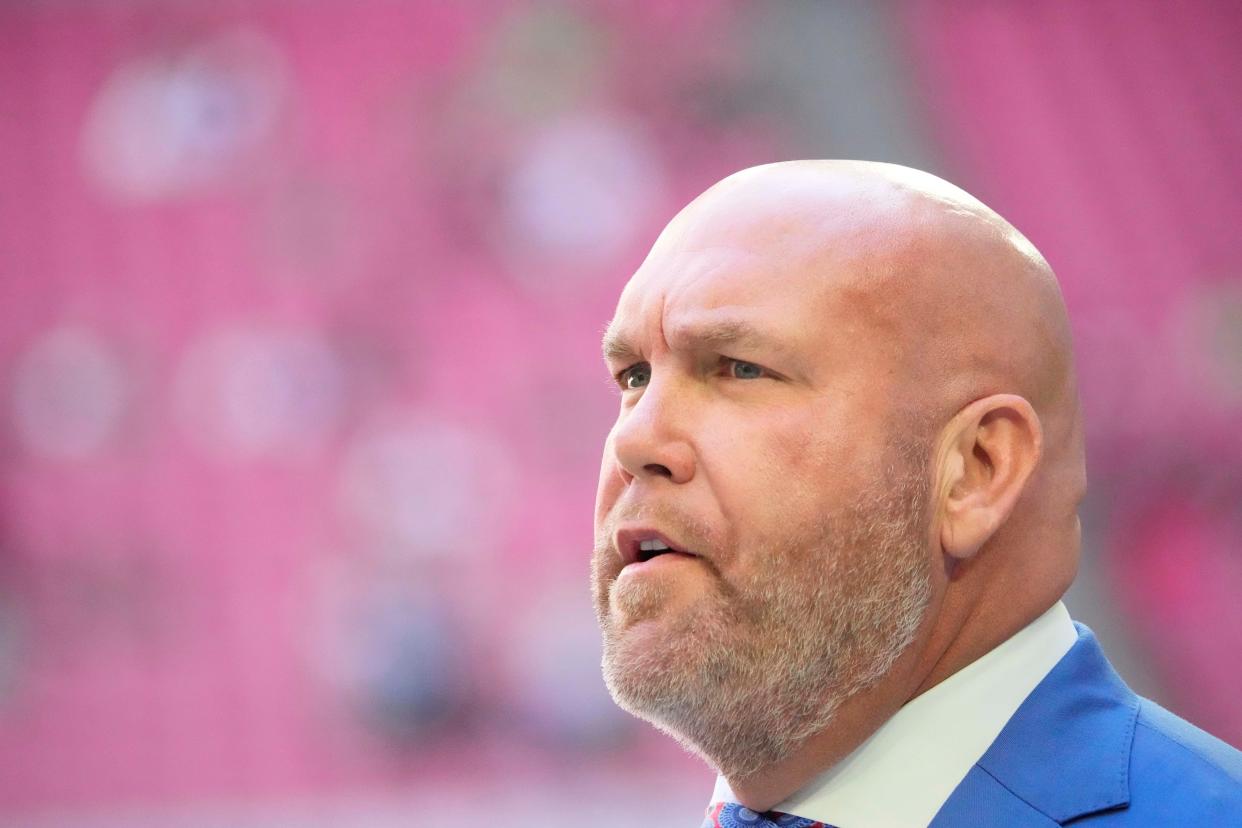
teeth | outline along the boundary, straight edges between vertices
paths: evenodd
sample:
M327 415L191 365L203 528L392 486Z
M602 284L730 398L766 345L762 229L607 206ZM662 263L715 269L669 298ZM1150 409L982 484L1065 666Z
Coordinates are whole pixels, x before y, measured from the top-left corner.
M670 547L661 541L654 539L640 541L639 547L641 551L649 552L654 551L666 551L670 549Z

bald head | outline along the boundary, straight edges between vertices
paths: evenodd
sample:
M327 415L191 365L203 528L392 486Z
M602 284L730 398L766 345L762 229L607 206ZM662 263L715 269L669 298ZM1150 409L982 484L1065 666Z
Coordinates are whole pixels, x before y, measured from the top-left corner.
M661 323L677 324L682 309L728 312L726 305L768 305L777 324L783 314L800 347L819 350L819 367L848 381L833 390L858 396L863 427L916 434L927 439L934 480L933 510L954 582L948 601L962 601L961 611L986 618L999 634L1038 615L1064 593L1076 570L1078 543L1077 505L1085 487L1083 448L1068 321L1057 281L1044 258L1018 230L972 195L931 174L891 164L855 161L795 161L750 168L723 179L686 207L666 228L623 295L621 306L660 303ZM795 297L784 305L773 297Z

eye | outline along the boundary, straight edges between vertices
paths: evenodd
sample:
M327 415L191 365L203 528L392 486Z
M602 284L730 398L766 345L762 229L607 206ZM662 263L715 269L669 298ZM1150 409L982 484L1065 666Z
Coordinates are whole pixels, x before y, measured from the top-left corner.
M628 390L640 388L648 384L651 376L651 368L649 363L641 362L623 370L617 376L617 380L622 389Z
M734 359L730 359L728 369L729 374L732 378L744 380L759 379L768 375L765 369L761 366L754 363Z

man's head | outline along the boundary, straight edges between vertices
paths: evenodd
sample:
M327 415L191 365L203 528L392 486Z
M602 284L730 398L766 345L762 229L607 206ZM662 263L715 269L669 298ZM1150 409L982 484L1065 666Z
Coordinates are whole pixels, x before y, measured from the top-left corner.
M893 708L1016 630L1056 601L1073 577L1077 548L1076 506L1085 478L1067 324L1056 282L1042 257L1015 229L971 196L933 176L893 165L859 162L792 162L744 170L710 189L674 218L623 292L604 341L605 358L621 389L621 411L605 446L597 500L593 585L605 646L605 676L619 704L680 738L734 781L785 761L830 729L871 690ZM649 547L663 543L676 551L651 557Z

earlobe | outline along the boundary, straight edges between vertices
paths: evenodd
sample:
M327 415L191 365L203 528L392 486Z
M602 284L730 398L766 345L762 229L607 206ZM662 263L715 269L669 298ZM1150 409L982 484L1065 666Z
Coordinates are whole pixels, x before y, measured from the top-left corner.
M940 462L940 542L945 553L957 559L973 557L1009 517L1039 460L1042 447L1042 432L1038 417L1030 403L1018 395L1000 394L977 400L959 412L944 430Z

